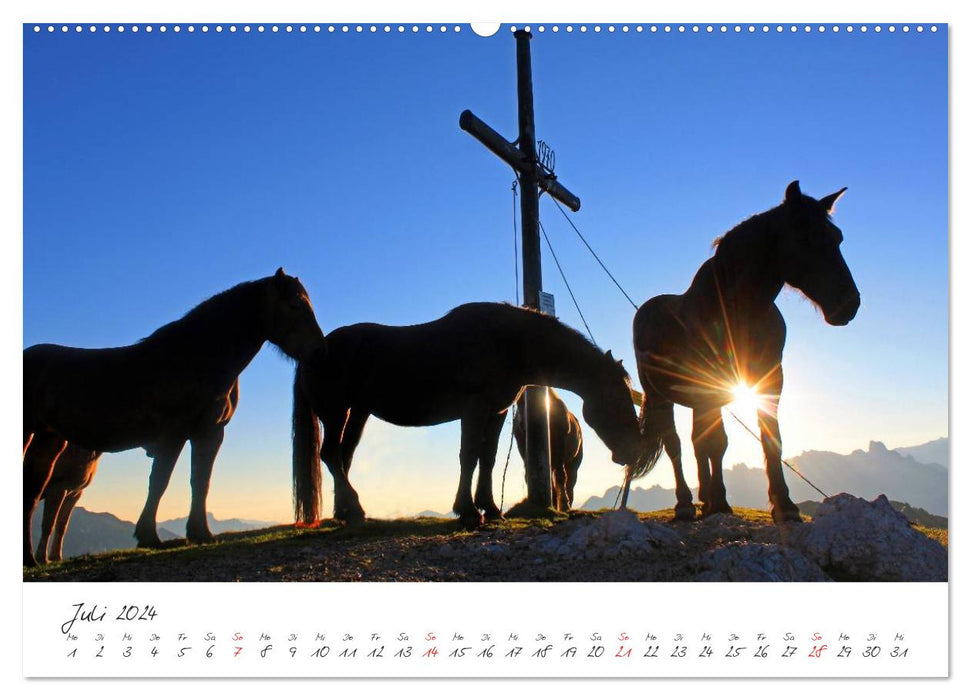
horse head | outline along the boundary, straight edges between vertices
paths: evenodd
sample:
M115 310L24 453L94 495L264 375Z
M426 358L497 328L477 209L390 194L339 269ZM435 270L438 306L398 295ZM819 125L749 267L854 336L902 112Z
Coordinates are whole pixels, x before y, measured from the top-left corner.
M615 360L609 350L602 357L602 363L597 374L592 380L591 388L583 397L583 416L586 423L590 425L611 451L613 461L618 464L627 465L635 465L641 460L642 442L636 415L631 398L631 384L630 379L620 360Z
M273 276L265 279L264 317L267 339L290 357L299 360L307 359L316 354L326 351L326 343L324 335L317 322L308 294L298 278L287 276L280 267Z
M835 204L845 191L845 187L832 194L817 200L802 193L798 181L794 181L787 188L783 205L780 209L785 222L780 239L779 251L781 268L786 283L798 289L821 308L827 323L838 326L847 325L855 316L860 304L860 295L849 269L840 251L843 234L830 218Z

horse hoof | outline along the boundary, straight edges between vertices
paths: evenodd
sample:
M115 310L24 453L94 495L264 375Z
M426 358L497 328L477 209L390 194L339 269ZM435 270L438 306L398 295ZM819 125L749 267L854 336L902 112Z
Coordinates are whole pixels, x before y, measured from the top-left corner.
M187 541L192 544L205 544L213 542L215 538L210 531L207 530L202 532L187 532L186 537Z
M485 512L484 517L486 522L499 522L505 519L501 511L497 510L495 512L487 511Z
M28 568L35 567L39 564L32 554L29 556L25 555L23 559L23 566Z
M722 504L718 504L702 508L702 517L705 518L715 514L733 515L734 513L731 507L726 503Z
M153 533L152 536L141 536L136 533L137 548L159 549L163 548L163 544L157 534Z
M693 504L681 505L676 506L675 511L674 521L693 521L696 515L695 508Z
M803 522L798 508L794 505L790 507L779 508L773 507L771 511L772 518L775 523L780 524L787 522Z
M466 529L478 529L483 523L483 516L476 511L475 513L464 514L459 517L459 521L462 527Z
M335 512L335 519L343 522L348 526L354 526L363 524L365 521L365 515L363 511L350 511L346 510L341 512Z

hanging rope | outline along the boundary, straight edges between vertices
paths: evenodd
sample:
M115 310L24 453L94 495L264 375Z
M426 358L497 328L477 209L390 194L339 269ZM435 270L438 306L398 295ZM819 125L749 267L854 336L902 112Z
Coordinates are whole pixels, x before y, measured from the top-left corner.
M800 478L808 484L825 498L830 497L820 489L791 464L786 460L780 458L782 463L792 471ZM730 409L726 409L728 412L750 435L761 443L761 438Z
M564 271L559 262L545 229L540 220L539 226L562 279L569 293L575 307L584 325L591 340L596 344L593 334L581 310L577 300L567 279Z
M569 216L559 203L551 197L550 198L587 248L614 284L621 292L636 311L638 306L620 284L578 229Z

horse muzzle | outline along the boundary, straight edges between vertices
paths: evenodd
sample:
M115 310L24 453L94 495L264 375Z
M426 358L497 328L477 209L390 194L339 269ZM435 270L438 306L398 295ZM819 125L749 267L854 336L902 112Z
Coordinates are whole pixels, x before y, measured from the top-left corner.
M861 303L861 298L859 292L855 290L847 295L833 308L824 310L824 317L828 324L835 326L844 326L854 319L857 313Z

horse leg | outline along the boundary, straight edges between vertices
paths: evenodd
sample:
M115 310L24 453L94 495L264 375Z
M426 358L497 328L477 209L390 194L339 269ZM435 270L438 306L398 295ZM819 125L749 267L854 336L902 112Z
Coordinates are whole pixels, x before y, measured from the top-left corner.
M368 412L358 409L351 409L350 414L346 423L340 445L340 455L344 486L344 496L343 500L344 520L352 522L363 522L365 518L365 513L360 503L359 495L349 482L349 472L355 451L361 440L366 423L370 416Z
M497 414L488 421L482 441L479 455L479 470L474 501L476 508L483 510L486 521L493 521L502 520L503 516L499 508L495 503L493 492L492 474L496 459L499 439L506 415L506 411Z
M567 509L572 509L572 505L574 501L574 489L578 476L578 472L583 456L582 443L576 453L565 466L566 479L565 488Z
M662 444L672 464L676 483L676 494L677 500L674 519L679 521L694 520L695 516L695 508L691 491L687 483L683 472L681 443L676 431L674 420L674 408L673 403L667 402L654 409L657 413Z
M459 517L460 523L466 527L478 527L482 522L482 516L479 512L472 497L472 478L480 453L487 425L491 417L481 406L474 406L466 409L461 421L460 472L460 480L455 500L452 509Z
M722 467L724 456L727 450L727 437L720 408L712 412L712 424L707 436L708 444L708 453L711 469L711 478L708 495L709 499L709 513L724 513L729 514L733 512L727 501L726 489L724 484Z
M712 427L712 409L694 409L693 414L692 439L698 473L698 497L701 504L701 516L705 517L711 514L711 483L709 434Z
M778 379L774 386L767 389L767 394L758 411L758 418L763 449L766 461L766 471L769 483L769 496L773 521L801 521L798 507L791 500L782 469L781 458L781 435L778 423L778 398L781 393L782 383L782 372L780 366L777 371Z
M552 503L556 510L562 512L567 512L565 486L566 477L565 470L565 444L566 435L554 433L554 424L551 420L550 451L551 485L552 489Z
M74 509L82 494L82 490L68 492L58 511L57 517L54 527L54 534L50 549L50 560L53 562L60 561L63 557L63 541Z
M48 556L48 552L51 535L55 528L60 510L63 506L67 493L66 489L57 488L53 490L46 490L44 496L44 504L41 536L36 549L36 559L39 564L45 564L52 560L56 562L57 558Z
M160 443L154 446L154 457L149 480L149 486L147 498L142 512L136 524L134 535L137 541L137 547L160 548L162 544L156 530L157 511L161 498L165 491L185 441L180 439L171 443Z
M67 445L67 441L52 432L34 433L32 439L25 442L23 487L24 493L24 543L23 566L35 566L37 561L32 550L32 520L34 512L52 475L56 461Z
M224 438L224 425L217 425L211 430L202 434L195 435L190 439L191 451L190 483L191 489L191 503L186 528L186 539L194 543L212 542L213 537L207 522L206 503L214 462Z
M345 408L320 417L325 432L321 449L321 456L328 468L334 481L334 518L352 523L364 521L364 514L357 495L349 482L342 453L342 446L347 427L351 419L351 409Z
M551 462L551 477L554 505L557 511L562 512L569 512L569 506L567 503L566 484L566 465L559 461Z

